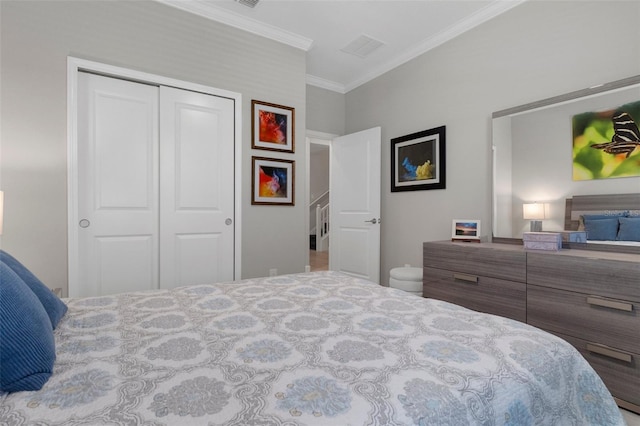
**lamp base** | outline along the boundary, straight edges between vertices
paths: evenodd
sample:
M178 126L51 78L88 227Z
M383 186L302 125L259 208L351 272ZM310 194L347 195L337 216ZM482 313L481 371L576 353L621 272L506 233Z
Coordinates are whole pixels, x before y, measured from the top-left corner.
M530 231L533 232L541 232L542 230L542 221L535 220L530 222Z

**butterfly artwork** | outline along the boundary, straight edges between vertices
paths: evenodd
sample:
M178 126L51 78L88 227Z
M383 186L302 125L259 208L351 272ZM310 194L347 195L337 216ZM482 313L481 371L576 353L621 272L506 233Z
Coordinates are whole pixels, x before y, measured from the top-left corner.
M626 154L627 159L634 150L640 146L640 132L632 117L627 112L617 112L612 118L614 130L614 134L610 142L595 144L591 145L591 148L600 149L607 153L615 155L620 154Z
M572 173L574 181L617 178L640 177L640 132L639 128L640 118L640 100L620 105L614 108L604 110L583 112L572 117L573 144L572 149L573 164Z

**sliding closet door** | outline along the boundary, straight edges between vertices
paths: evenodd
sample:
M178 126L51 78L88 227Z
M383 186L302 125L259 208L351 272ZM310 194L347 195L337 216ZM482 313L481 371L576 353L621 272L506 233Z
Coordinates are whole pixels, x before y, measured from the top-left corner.
M161 200L160 209L160 288L166 288L231 280L234 276L234 100L166 87L160 87L160 140Z
M180 89L139 83L86 73L79 73L78 91L77 186L78 190L77 213L77 249L70 250L79 257L70 263L78 268L71 296L94 296L124 292L234 280L235 216L234 190L235 110L234 100Z
M91 296L157 288L158 276L159 182L158 151L158 87L80 72L78 94L78 203L77 225L78 229L78 287L72 296Z

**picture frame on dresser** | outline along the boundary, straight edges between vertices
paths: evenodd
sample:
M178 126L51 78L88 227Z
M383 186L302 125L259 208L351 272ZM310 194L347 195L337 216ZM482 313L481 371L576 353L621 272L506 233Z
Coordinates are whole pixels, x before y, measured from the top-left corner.
M476 219L454 219L452 222L452 241L467 242L480 242L481 230L481 221Z

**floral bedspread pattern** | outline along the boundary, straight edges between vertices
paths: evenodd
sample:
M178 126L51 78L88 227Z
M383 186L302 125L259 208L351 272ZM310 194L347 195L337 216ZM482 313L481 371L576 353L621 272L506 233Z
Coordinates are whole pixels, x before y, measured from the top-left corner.
M529 326L500 317L477 313L448 303L422 298L330 271L240 281L83 299L67 299L69 310L56 329L57 359L54 374L41 391L0 395L0 424L15 425L346 425L624 425L618 409L600 379L578 353L566 342Z

